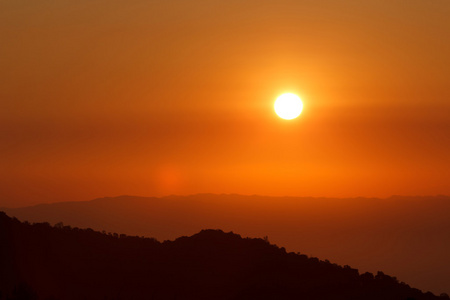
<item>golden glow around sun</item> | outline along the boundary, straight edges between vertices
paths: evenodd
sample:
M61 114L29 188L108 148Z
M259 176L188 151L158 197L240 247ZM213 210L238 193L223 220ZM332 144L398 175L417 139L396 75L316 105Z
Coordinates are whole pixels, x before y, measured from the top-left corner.
M301 100L297 95L290 93L286 93L279 96L276 100L274 106L275 111L278 116L284 119L289 120L293 119L299 116L303 108L303 104Z

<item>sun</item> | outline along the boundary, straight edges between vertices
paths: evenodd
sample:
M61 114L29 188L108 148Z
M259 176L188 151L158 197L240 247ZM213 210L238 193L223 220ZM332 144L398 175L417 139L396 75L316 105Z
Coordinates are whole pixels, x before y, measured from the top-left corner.
M284 119L289 120L293 119L299 116L303 108L303 104L301 100L297 95L290 93L286 93L279 96L276 100L274 106L275 111L278 116Z

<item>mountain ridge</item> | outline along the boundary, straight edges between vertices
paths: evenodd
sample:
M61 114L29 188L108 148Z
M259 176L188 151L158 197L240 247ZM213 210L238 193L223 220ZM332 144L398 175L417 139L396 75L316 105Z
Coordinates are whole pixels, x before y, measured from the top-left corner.
M159 242L154 239L102 233L89 229L72 228L60 224L52 227L47 223L26 224L0 212L1 265L8 266L5 262L12 261L12 266L0 269L0 278L7 278L9 274L15 274L12 282L0 281L0 288L5 296L20 292L27 296L19 299L61 299L234 299L297 299L302 296L311 299L410 299L423 300L450 299L444 295L438 297L429 292L424 293L381 272L374 275L369 273L359 274L358 270L324 261L298 253L288 252L284 249L269 243L267 239L243 238L236 233L210 229L203 230L189 237L184 236L171 241ZM25 245L33 245L32 249Z
M383 199L377 198L310 198L233 195L199 194L190 196L146 197L127 196L99 198L84 202L62 202L31 207L5 210L9 215L14 216L23 221L57 223L62 222L73 227L90 228L101 231L124 233L131 235L154 237L160 240L172 240L180 236L189 236L205 228L220 228L226 231L238 232L247 237L258 237L269 236L271 241L284 246L290 251L302 251L312 256L329 259L341 264L350 264L361 270L375 273L381 269L424 290L430 290L438 294L450 291L450 282L444 278L450 278L450 261L447 254L450 250L450 196L425 197L395 196Z
M279 198L296 199L306 200L304 199L319 200L317 199L337 200L351 199L358 200L388 200L409 199L413 198L417 199L438 198L445 200L450 200L450 195L439 194L433 195L393 195L385 197L368 197L364 196L346 197L331 197L309 196L268 196L256 194L248 194L224 193L220 194L214 193L198 193L194 194L181 195L175 194L163 196L143 196L126 194L115 196L105 196L87 200L69 201L60 201L45 203L40 203L29 205L16 207L0 206L0 211L20 209L43 206L59 204L82 203L87 203L108 200L132 198L149 199L167 199L188 198L202 196L209 196L214 197L219 196L234 196L250 198L254 197L267 198L271 198L275 199Z

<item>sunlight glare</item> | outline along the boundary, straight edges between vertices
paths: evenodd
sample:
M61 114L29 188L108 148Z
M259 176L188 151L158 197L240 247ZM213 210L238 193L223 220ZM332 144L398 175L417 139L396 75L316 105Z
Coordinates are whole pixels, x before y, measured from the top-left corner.
M285 93L278 97L275 102L274 107L276 114L280 117L284 119L289 120L293 119L299 116L303 108L303 104L301 100L297 95L290 93Z

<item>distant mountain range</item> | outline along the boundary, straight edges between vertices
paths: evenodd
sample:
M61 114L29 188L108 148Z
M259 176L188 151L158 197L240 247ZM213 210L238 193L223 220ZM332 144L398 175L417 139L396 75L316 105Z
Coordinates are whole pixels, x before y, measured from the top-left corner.
M22 223L0 212L0 299L31 300L127 299L244 299L273 300L294 299L363 299L404 300L408 299L425 300L450 299L447 295L435 296L429 292L425 294L379 271L376 275L369 273L359 274L358 270L309 257L298 253L289 253L263 239L242 238L238 235L217 230L204 230L190 237L184 237L162 243L150 238L143 238L112 234L105 234L88 229L72 228L59 224L52 228L48 223L33 224Z
M381 270L425 291L429 290L437 294L450 291L450 197L445 196L425 197L393 197L385 199L365 198L340 199L324 198L267 197L256 196L199 194L190 196L173 196L157 198L126 196L99 199L83 202L66 202L3 210L9 215L23 221L56 223L114 233L153 237L161 241L174 239L180 236L192 235L206 228L237 232L247 237L259 237L268 236L271 242L285 247L289 251L301 251L306 254L342 264L348 264L362 271L376 272Z

